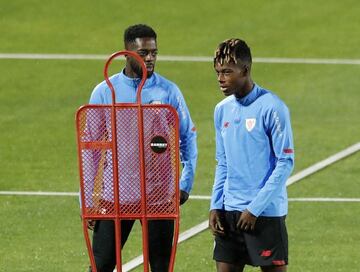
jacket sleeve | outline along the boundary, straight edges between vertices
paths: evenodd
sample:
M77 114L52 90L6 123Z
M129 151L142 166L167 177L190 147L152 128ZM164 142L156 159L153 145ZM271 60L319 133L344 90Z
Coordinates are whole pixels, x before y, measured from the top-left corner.
M101 155L101 152L94 150L87 150L82 153L83 163L83 178L87 188L85 192L85 207L92 207L94 203L93 204L94 183L97 173L96 169L98 169ZM83 141L99 141L101 136L100 132L104 126L104 116L99 112L95 110L88 110L86 113L86 119L83 134ZM104 104L101 94L100 84L95 87L91 95L89 100L89 104ZM81 198L79 195L80 208L82 207Z
M218 108L215 108L214 117L215 134L216 140L216 158L217 164L215 172L215 178L212 191L210 210L217 209L223 209L223 190L225 181L227 177L227 167L225 151L222 137L221 136L221 119L219 115L219 111Z
M182 94L175 84L175 90L174 95L171 99L170 104L175 107L179 117L179 121L180 151L180 160L183 168L180 180L180 190L187 191L185 192L190 193L193 185L198 153L197 150L197 146L196 137L197 139L196 129L193 123L188 109Z
M248 205L247 209L255 216L259 216L273 200L284 187L288 178L293 170L294 162L294 151L293 138L290 119L290 115L288 109L285 104L279 102L279 103L269 110L265 117L265 125L267 132L275 158L275 167L272 173L269 177L264 186L259 192L252 202Z

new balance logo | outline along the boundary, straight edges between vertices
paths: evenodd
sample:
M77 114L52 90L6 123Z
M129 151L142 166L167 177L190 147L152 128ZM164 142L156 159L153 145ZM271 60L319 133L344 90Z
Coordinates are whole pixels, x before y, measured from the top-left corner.
M261 256L263 257L267 257L271 256L272 253L271 250L264 250L261 252Z

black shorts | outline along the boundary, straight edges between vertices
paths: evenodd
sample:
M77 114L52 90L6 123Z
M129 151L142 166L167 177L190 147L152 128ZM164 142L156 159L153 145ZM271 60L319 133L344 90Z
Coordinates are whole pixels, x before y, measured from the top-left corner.
M149 237L148 235L149 249L149 259L151 271L162 272L167 272L168 270L172 249L174 228L174 220L149 220L148 225ZM97 220L95 226L93 234L93 252L98 272L111 272L114 270L116 263L115 225L113 220ZM124 246L134 224L135 220L121 220L121 244Z
M242 212L234 211L224 211L222 219L223 225L225 229L225 236L216 236L214 250L213 259L219 262L223 262L238 265L248 264L255 266L273 266L288 265L288 240L285 222L285 216L281 217L258 217L256 222L254 231L244 231L236 229L236 224Z

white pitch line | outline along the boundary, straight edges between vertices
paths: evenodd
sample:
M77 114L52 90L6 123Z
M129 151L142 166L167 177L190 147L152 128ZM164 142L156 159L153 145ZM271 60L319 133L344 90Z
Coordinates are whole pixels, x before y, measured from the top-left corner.
M360 198L288 198L288 201L293 202L360 202ZM199 200L210 200L211 198L211 196L193 196L192 199Z
M0 53L0 59L21 59L42 60L105 60L110 57L106 55L84 54L45 54L17 53Z
M350 155L359 151L360 149L360 142L357 143L319 162L309 167L290 177L287 181L286 185L288 186L312 174L336 162Z
M312 166L301 171L295 175L289 178L285 186L289 186L294 183L334 163L337 161L342 159L360 150L360 142L353 145L340 152L339 152L320 162ZM127 263L123 267L123 272L127 272L140 265L143 263L141 256L139 256ZM207 220L199 224L194 227L190 237L194 236L208 228L208 220ZM201 196L201 199L207 199L206 196ZM310 200L315 201L315 198L307 198ZM305 198L301 198L303 199L297 201L305 201ZM131 269L125 270L124 268L128 267ZM320 198L316 199L321 202ZM295 201L293 198L291 201ZM355 201L359 201L356 198ZM192 197L197 199L194 196Z
M126 272L130 271L143 263L143 255L141 254L133 259L129 262L125 263L127 264L122 265L122 271L125 272ZM113 271L113 272L117 272L117 271L116 267Z
M79 193L77 192L53 192L35 191L0 191L0 195L12 195L31 196L79 196Z
M109 58L109 55L86 54L49 54L15 53L0 53L0 59L21 59L44 60L105 60ZM268 63L291 64L324 64L347 65L360 65L360 59L340 59L318 58L276 58L270 57L268 58L262 57L253 58L253 63ZM214 58L203 56L187 56L161 55L156 59L159 61L184 62L212 62Z
M79 192L49 192L37 191L39 192L33 191L0 191L0 195L19 196L75 196L79 196ZM288 200L290 201L297 202L360 202L360 198L289 198ZM193 195L189 197L191 198L189 199L199 200L210 200L212 196L198 195ZM179 236L179 242L182 238L180 237L186 237L185 240L189 236L185 233L191 232L195 227L186 231Z
M208 228L208 221L205 221L185 231L179 235L178 244L188 239L205 230ZM143 255L140 255L135 258L122 266L122 272L126 272L130 271L143 263ZM116 272L116 269L113 271Z
M210 200L211 198L211 196L197 195L190 195L189 197L190 199L201 200Z
M360 142L355 144L317 163L305 169L290 177L287 181L286 185L288 186L314 173L319 171L332 164L338 161L359 151L360 149ZM33 195L42 196L78 196L78 192L37 192L15 191L0 191L0 195L14 195L35 196ZM200 200L207 200L212 198L209 196L191 195L190 198Z
M79 193L77 192L58 192L40 191L0 191L0 195L12 195L31 196L79 196ZM210 200L211 198L210 196L196 195L190 195L191 200L192 199L201 200Z
M292 202L360 202L360 198L289 198L288 200Z
M292 202L360 202L360 198L289 198L288 200ZM180 234L179 237L178 243L180 243L190 238L207 229L208 229L208 220L205 221L195 226ZM141 254L130 261L126 263L122 266L122 271L125 272L129 272L143 263L143 255ZM210 197L208 196L204 196L201 198L196 198L199 199L210 199ZM116 272L116 268L115 270L112 272Z
M360 59L331 59L323 58L325 59L319 58L254 58L253 61L259 63L279 63L283 64L287 63L292 64L335 64L356 65L360 65Z

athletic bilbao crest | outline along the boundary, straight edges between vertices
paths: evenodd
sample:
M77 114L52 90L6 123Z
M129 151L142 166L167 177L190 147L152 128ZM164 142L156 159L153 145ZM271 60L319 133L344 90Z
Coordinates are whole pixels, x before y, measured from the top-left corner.
M251 132L255 126L256 122L256 119L254 118L250 118L252 119L246 119L246 123L244 124L246 124L246 128L248 132Z

